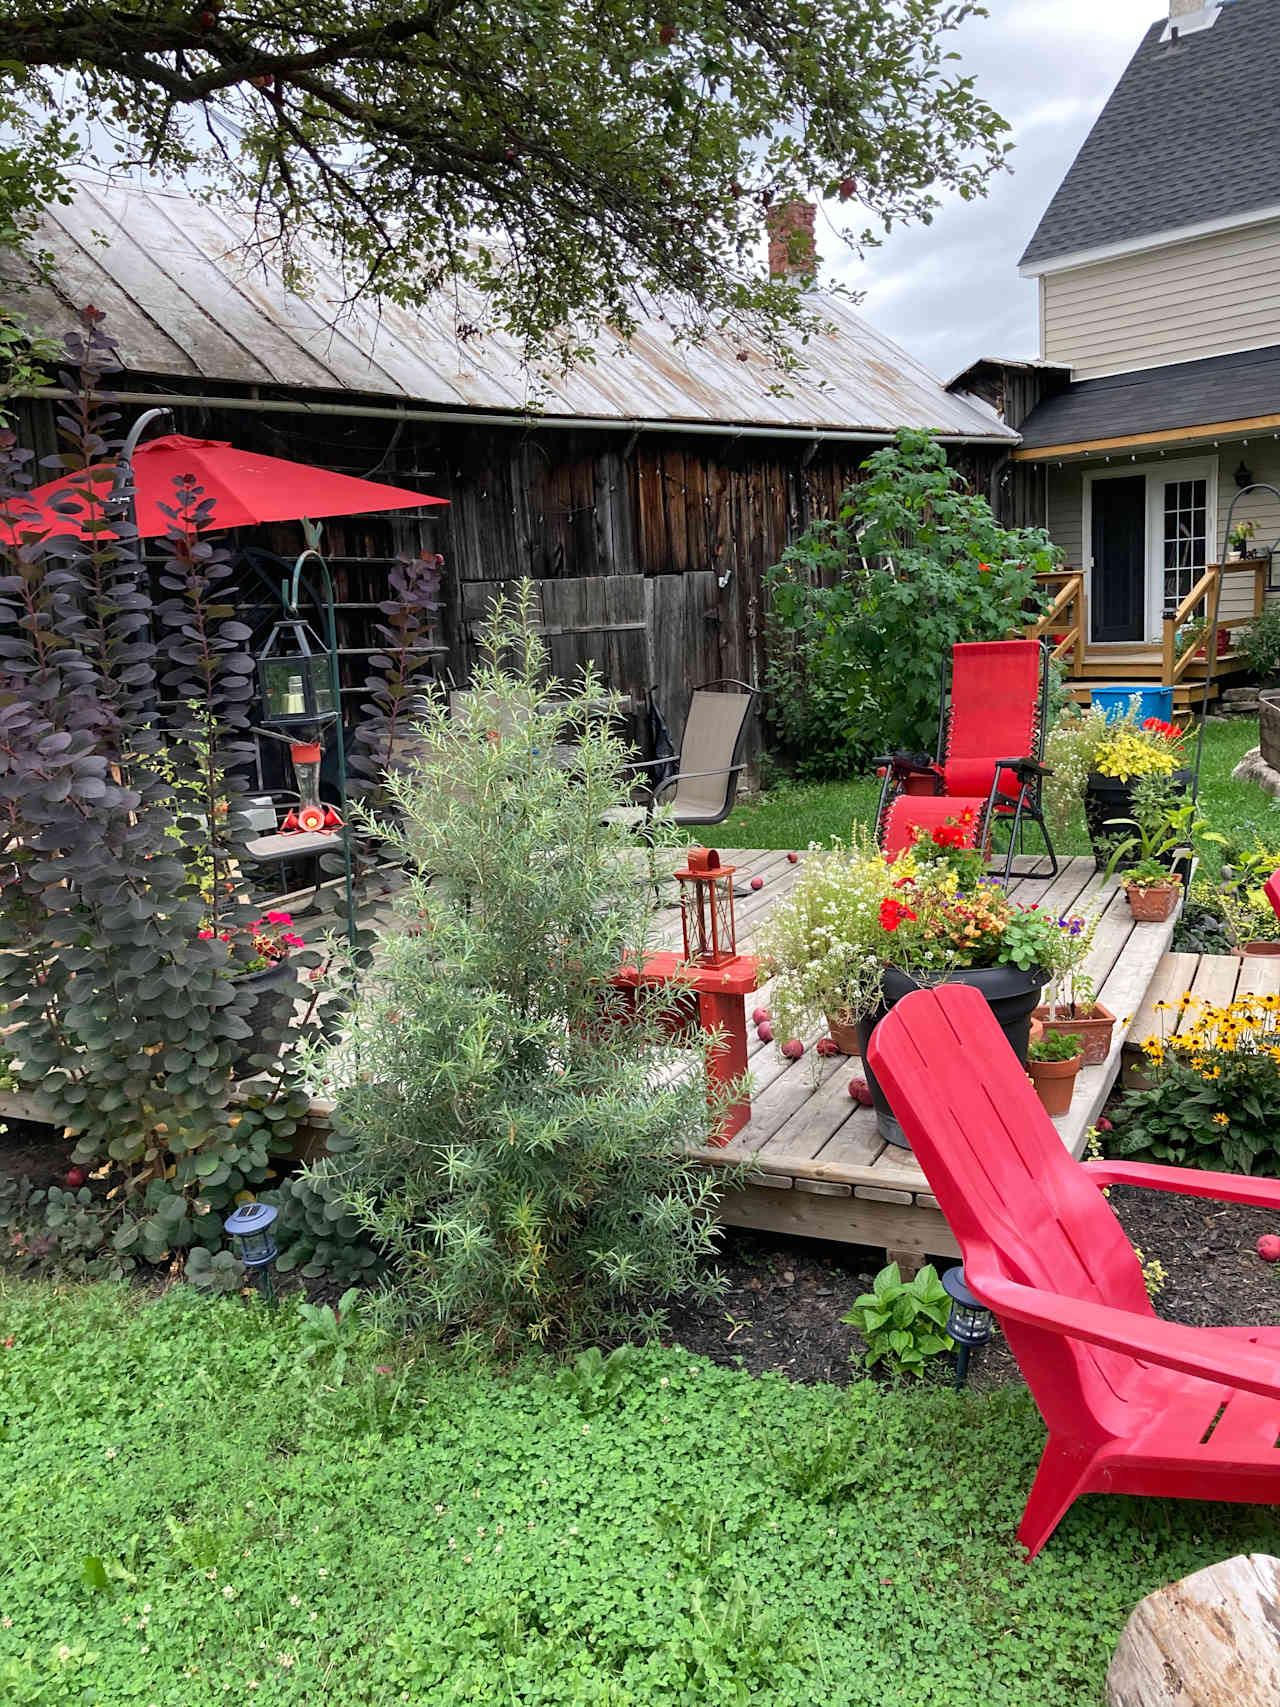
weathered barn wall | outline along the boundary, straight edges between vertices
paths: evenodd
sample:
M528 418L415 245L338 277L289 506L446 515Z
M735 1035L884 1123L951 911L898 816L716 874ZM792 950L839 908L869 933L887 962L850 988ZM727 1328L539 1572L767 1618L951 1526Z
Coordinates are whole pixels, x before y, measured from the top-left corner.
M438 550L445 558L444 604L439 625L438 673L462 684L469 677L474 628L496 584L528 576L539 584L541 619L557 675L592 660L610 687L640 703L650 683L678 740L693 685L720 676L760 683L766 666L763 573L815 518L832 515L874 445L679 433L444 425L318 414L268 414L185 405L165 386L180 431L411 487L450 500L419 518L398 514L335 519L325 522L326 553L335 581L344 691L358 701L388 558L401 548ZM955 465L985 493L999 450L952 448ZM302 544L298 528L282 525L243 532L241 539L290 557ZM26 439L43 452L52 448L52 404L40 403L24 409ZM261 581L247 574L239 593L268 620L269 598Z

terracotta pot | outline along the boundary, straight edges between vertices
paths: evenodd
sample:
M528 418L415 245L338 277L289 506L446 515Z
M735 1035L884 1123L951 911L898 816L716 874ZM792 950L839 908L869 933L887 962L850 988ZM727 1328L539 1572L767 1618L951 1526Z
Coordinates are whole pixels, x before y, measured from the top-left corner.
M1047 1113L1051 1115L1063 1115L1069 1110L1076 1078L1084 1062L1084 1055L1082 1051L1066 1061L1028 1061L1027 1068L1037 1093Z
M1126 886L1126 892L1133 918L1140 922L1166 922L1175 910L1182 891L1181 882L1170 881L1162 884L1141 888L1134 886Z
M826 1014L829 1036L841 1054L848 1056L857 1056L861 1053L856 1025L853 1021Z
M1048 1006L1037 1007L1032 1018L1040 1024L1042 1034L1076 1034L1082 1038L1084 1062L1089 1065L1104 1064L1110 1052L1115 1016L1100 1003L1083 1012L1074 1003L1069 1009L1057 1008L1052 1011Z
M1258 940L1251 940L1233 949L1232 953L1238 958L1251 957L1271 957L1280 956L1280 941Z

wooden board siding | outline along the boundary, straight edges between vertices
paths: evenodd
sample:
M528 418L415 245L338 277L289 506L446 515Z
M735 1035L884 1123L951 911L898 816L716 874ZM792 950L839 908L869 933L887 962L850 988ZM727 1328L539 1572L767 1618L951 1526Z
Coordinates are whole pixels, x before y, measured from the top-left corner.
M1275 342L1275 304L1280 295L1280 221L1272 221L1043 276L1043 358L1071 364L1076 380L1258 347Z

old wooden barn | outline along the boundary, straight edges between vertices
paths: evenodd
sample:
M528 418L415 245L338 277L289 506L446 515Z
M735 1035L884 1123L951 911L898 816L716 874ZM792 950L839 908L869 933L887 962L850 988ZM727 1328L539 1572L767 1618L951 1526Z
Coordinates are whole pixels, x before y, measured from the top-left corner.
M813 517L829 513L869 452L904 425L936 431L966 474L985 491L1018 438L984 405L955 395L836 296L810 293L824 324L803 350L806 366L784 383L764 351L720 337L690 349L655 310L628 348L608 341L569 376L524 366L517 348L501 335L473 333L482 305L433 303L414 315L390 304L349 303L337 269L316 255L305 299L251 249L248 223L232 209L161 190L84 178L71 205L50 210L35 244L53 258L46 278L9 261L3 301L45 332L63 335L86 303L104 310L124 367L115 388L127 414L162 399L175 411L176 430L408 486L449 499L449 508L327 523L326 542L337 581L344 680L357 695L374 603L382 594L387 558L405 546L441 551L447 567L437 666L459 684L467 679L473 625L496 583L530 575L539 585L542 624L559 673L592 657L612 687L640 702L651 682L677 733L694 683L723 675L759 682L765 665L761 574ZM52 404L28 402L22 426L40 451L52 449ZM255 542L288 555L298 544L294 530L276 527Z

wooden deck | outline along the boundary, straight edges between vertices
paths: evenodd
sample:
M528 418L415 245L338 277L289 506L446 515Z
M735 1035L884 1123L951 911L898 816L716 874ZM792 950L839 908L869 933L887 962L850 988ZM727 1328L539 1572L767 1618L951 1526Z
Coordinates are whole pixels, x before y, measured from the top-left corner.
M749 1063L754 1086L752 1121L726 1148L698 1148L697 1158L712 1166L747 1160L754 1164L748 1188L722 1198L721 1217L731 1224L883 1247L907 1255L955 1255L958 1249L920 1168L909 1153L884 1143L877 1133L873 1111L855 1105L848 1093L848 1079L862 1070L858 1059L818 1057L809 1048L800 1062L786 1062L775 1045L761 1045L753 1035ZM1098 877L1090 857L1065 860L1056 880L1026 878L1013 884L1011 894L1059 913L1102 910L1087 969L1095 981L1099 1000L1118 1017L1107 1062L1080 1072L1070 1112L1054 1122L1071 1154L1079 1156L1120 1070L1124 1040L1169 945L1174 924L1135 924L1117 880ZM800 872L780 851L722 850L722 858L739 866L741 878L764 877L764 888L739 904L738 944L748 951L760 925ZM768 985L755 1001L768 1007ZM680 929L673 910L668 937ZM821 1032L803 1040L810 1046Z
M797 1063L783 1058L777 1045L762 1045L749 1027L753 1114L748 1126L725 1148L698 1147L693 1154L708 1167L750 1161L747 1187L722 1195L719 1212L725 1223L885 1248L906 1260L957 1255L957 1247L920 1168L908 1152L885 1144L878 1135L873 1112L855 1104L848 1094L849 1078L863 1070L857 1058L819 1056L811 1049L821 1032L805 1038L807 1054ZM1246 989L1280 989L1280 962L1168 954L1173 925L1135 924L1118 883L1096 875L1091 857L1064 860L1057 879L1016 879L1010 893L1060 914L1103 909L1088 965L1101 1001L1118 1017L1108 1061L1080 1072L1070 1112L1055 1122L1067 1148L1078 1157L1119 1073L1125 1040L1131 1033L1139 1039L1158 1029L1153 1001L1188 988L1216 1002ZM738 866L737 885L762 877L762 889L742 895L737 904L738 943L749 953L760 926L797 879L805 856L792 864L783 850L721 850L723 861ZM0 1118L48 1119L39 1095L0 1095ZM679 946L680 924L671 880L657 930L658 946ZM322 1142L332 1104L316 1098L308 1122ZM748 1006L769 1004L768 984Z
M1280 956L1199 955L1185 952L1168 952L1163 956L1130 1029L1125 1052L1124 1082L1139 1082L1144 1078L1141 1043L1151 1036L1175 1036L1186 1016L1176 1008L1184 992L1197 1000L1215 1005L1228 1005L1236 996L1280 994ZM1157 1012L1157 1003L1170 1003L1174 1011Z

